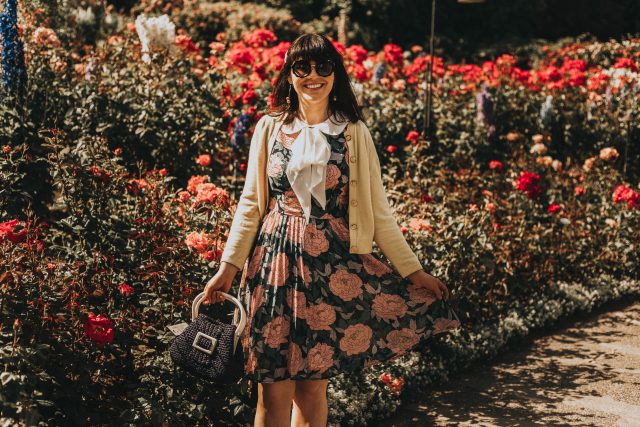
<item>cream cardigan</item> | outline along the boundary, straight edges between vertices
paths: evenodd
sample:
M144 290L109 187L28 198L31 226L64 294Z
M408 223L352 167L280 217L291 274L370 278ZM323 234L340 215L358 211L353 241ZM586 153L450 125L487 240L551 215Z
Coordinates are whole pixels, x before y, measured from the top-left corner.
M421 270L422 266L405 239L394 217L383 185L379 160L371 135L365 123L359 119L356 123L349 122L344 131L349 157L349 201L348 212L350 239L350 253L365 254L372 252L372 242L376 242L383 253L403 278L416 271ZM269 195L268 181L266 172L267 158L282 122L266 113L256 124L250 145L244 187L234 215L228 237L220 261L228 262L241 269L248 257L256 236L261 221L266 211Z

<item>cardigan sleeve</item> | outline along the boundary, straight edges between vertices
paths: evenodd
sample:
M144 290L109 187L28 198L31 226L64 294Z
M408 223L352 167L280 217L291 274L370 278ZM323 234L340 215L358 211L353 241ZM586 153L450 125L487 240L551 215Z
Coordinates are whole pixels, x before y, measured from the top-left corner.
M422 266L417 257L408 244L393 214L382 180L381 168L379 158L369 130L364 125L364 136L367 141L366 145L371 174L371 198L373 206L374 220L374 240L378 245L383 253L389 260L400 274L404 278L416 271L421 270Z
M263 178L259 175L264 171L265 154L264 141L267 114L260 119L256 125L251 139L247 164L247 168L244 186L236 209L221 258L221 262L229 262L241 270L248 256L259 227L260 217L258 202L258 187Z

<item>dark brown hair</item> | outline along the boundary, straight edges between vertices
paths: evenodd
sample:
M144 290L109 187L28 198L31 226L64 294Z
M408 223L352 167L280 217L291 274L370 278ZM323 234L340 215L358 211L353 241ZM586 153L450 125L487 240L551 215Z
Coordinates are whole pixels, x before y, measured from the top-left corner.
M331 115L335 115L340 119L346 118L353 123L364 119L352 87L341 55L325 35L318 33L302 34L294 40L287 51L286 60L276 79L272 94L272 103L269 114L283 120L285 124L290 124L296 116L299 108L299 102L297 93L292 87L290 97L291 105L287 105L286 98L289 94L290 86L287 79L291 71L291 66L295 60L302 59L318 61L326 59L332 60L335 64L334 71L334 85L330 94L328 107ZM334 95L338 97L336 101L332 100Z

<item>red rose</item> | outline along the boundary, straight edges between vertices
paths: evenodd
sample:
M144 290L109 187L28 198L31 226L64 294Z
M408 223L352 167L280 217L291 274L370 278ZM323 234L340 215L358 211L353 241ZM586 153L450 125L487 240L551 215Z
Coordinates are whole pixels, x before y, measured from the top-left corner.
M23 228L16 232L16 227L19 226L23 227L25 225L17 219L14 219L6 222L0 223L0 240L4 240L5 238L12 243L18 243L24 241L26 234L26 229Z
M527 171L523 171L518 179L516 183L517 189L523 192L527 193L528 198L532 199L540 196L542 192L538 186L538 183L540 179L540 176L534 173Z
M546 210L550 213L553 213L558 212L561 208L562 207L558 204L554 204L556 203L549 205L548 209Z
M112 321L101 315L96 315L93 313L89 313L84 325L84 335L101 347L113 341L114 336L113 323Z
M249 89L243 94L242 99L243 104L250 104L256 101L257 97L257 95L253 89Z
M417 142L419 137L419 133L417 131L413 130L407 133L406 140L412 142L412 143L416 143Z
M379 380L385 384L391 383L392 379L391 375L385 372L386 373L382 373L379 377Z
M397 150L397 146L393 145L388 145L386 149L387 152L392 153L396 151Z
M133 294L135 290L134 289L133 287L126 283L121 283L118 288L121 294L126 296L131 295Z
M502 166L503 166L501 162L497 160L493 160L489 162L489 168L491 169L495 169L502 170Z
M640 206L640 194L636 192L628 186L623 185L619 185L614 189L613 196L613 205L621 202L626 201L628 209L634 209Z
M178 193L178 197L180 201L185 202L189 201L191 196L191 194L187 191L181 191Z

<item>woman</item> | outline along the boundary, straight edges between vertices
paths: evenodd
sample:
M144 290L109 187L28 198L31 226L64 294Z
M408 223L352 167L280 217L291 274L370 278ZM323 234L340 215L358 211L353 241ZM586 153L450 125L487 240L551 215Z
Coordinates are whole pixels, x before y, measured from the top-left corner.
M297 38L289 48L274 87L271 113L262 117L256 125L251 143L245 184L221 259L221 267L205 288L205 304L222 300L219 291L228 292L236 274L247 261L240 283L249 291L248 323L242 338L246 374L258 383L258 405L255 417L255 426L326 425L328 413L326 393L328 378L342 372L354 372L403 355L429 336L459 327L458 317L446 302L449 290L441 281L425 272L404 238L394 218L382 183L379 160L369 132L364 123L341 56L327 37L319 34L306 34ZM371 251L374 240L397 272Z

